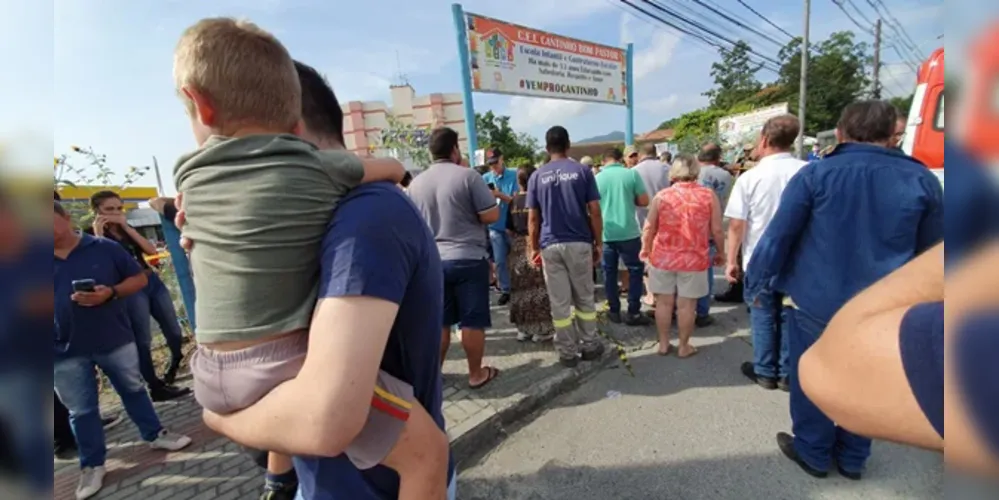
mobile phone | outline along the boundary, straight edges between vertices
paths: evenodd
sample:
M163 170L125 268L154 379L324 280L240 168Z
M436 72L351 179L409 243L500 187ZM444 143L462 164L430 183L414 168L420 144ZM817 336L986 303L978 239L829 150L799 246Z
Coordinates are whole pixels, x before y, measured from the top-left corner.
M496 188L496 187L495 183L489 182L491 183L487 183L487 185L490 190L495 190Z
M72 281L72 287L74 292L94 292L96 284L93 279L83 279Z

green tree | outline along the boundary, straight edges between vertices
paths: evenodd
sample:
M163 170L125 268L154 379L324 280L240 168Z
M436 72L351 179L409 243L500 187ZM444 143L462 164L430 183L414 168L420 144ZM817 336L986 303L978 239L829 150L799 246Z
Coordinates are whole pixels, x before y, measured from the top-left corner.
M893 97L888 100L891 104L901 111L907 116L912 105L914 97L914 94L910 94L909 96L905 97Z
M717 87L702 93L710 99L710 107L720 109L728 109L749 99L760 91L762 87L755 75L762 68L762 64L755 64L750 59L750 46L745 42L740 40L731 50L722 51L722 60L712 64L711 74Z
M396 158L402 161L409 160L419 168L424 169L430 165L431 161L428 145L430 130L405 123L393 116L387 115L388 127L382 130L379 141L381 147L392 151Z
M504 156L505 164L510 167L518 166L526 162L533 163L536 159L540 148L537 139L527 134L515 132L509 123L511 117L494 114L491 110L483 114L476 113L476 125L477 141L480 148L498 147Z
M810 135L834 128L844 106L868 95L870 80L866 70L873 64L865 42L856 42L854 34L848 31L832 33L829 38L815 45L809 53L809 80L805 132ZM779 52L778 59L782 62L777 83L784 89L776 95L779 101L788 101L791 113L797 113L800 93L801 39L795 38Z
M56 191L63 187L90 186L102 186L113 191L120 191L132 185L151 170L151 166L129 166L124 175L120 176L107 165L107 155L97 153L90 147L71 146L71 154L64 154L54 157L54 169L53 186ZM73 217L74 221L82 227L88 226L93 217L86 202L67 200L62 204Z

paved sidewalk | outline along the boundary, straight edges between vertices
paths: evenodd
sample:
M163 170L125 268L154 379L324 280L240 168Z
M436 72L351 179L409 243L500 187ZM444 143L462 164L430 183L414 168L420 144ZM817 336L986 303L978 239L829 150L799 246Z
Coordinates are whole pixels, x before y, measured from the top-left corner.
M603 367L619 364L612 348L601 362L583 363L576 369L568 370L559 366L552 346L516 342L516 331L509 322L506 307L493 306L493 327L487 334L486 363L501 369L501 375L484 388L474 391L467 388L467 364L458 338L454 338L444 366L445 398L444 413L455 456L459 462L496 444L511 424L534 412L554 397L570 390ZM189 435L193 440L192 446L180 452L166 453L149 449L139 438L134 426L127 419L107 432L108 454L105 488L94 498L112 500L138 498L145 500L169 500L253 498L262 485L262 475L248 457L241 453L239 447L204 427L199 406L189 397L155 405L164 425L173 431ZM620 325L604 325L606 332L630 349L651 345L655 336L653 327L633 328ZM76 461L56 461L54 478L56 500L72 499L78 477ZM729 331L735 326L722 312L717 329ZM112 404L103 409L106 415L120 410L116 396ZM190 384L189 376L180 378L180 384Z

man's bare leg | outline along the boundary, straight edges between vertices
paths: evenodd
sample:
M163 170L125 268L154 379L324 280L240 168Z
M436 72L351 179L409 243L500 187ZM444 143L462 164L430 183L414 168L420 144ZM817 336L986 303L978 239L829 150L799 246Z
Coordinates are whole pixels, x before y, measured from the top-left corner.
M484 330L480 329L462 328L461 335L461 340L462 346L466 354L469 372L469 384L474 387L479 385L486 381L490 374L488 370L484 370L482 366L485 344L485 335Z
M399 500L442 500L446 498L448 483L449 443L446 433L440 429L426 410L418 403L414 403L407 421L394 447L382 463L397 472L400 477Z
M697 299L677 297L677 319L679 334L679 342L678 357L685 358L693 355L697 353L697 349L690 344L690 339L695 328L696 306Z
M441 346L441 356L440 360L442 367L443 365L450 345L451 339L451 327L445 327L442 329Z
M659 342L659 346L658 351L660 355L665 355L669 353L670 349L670 336L672 324L672 313L675 295L670 294L657 294L655 297L655 318Z

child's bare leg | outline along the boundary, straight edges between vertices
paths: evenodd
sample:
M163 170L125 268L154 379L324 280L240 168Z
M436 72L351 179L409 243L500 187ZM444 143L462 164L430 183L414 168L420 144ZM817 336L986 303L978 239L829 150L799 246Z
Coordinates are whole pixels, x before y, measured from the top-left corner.
M429 414L419 403L414 403L409 417L395 445L382 463L396 471L400 477L400 487L399 500L442 500L446 498L448 482L449 443L446 433L440 429Z
M267 471L265 485L265 492L283 492L293 494L297 490L298 484L298 480L293 465L292 458L286 455L270 452L268 456Z

